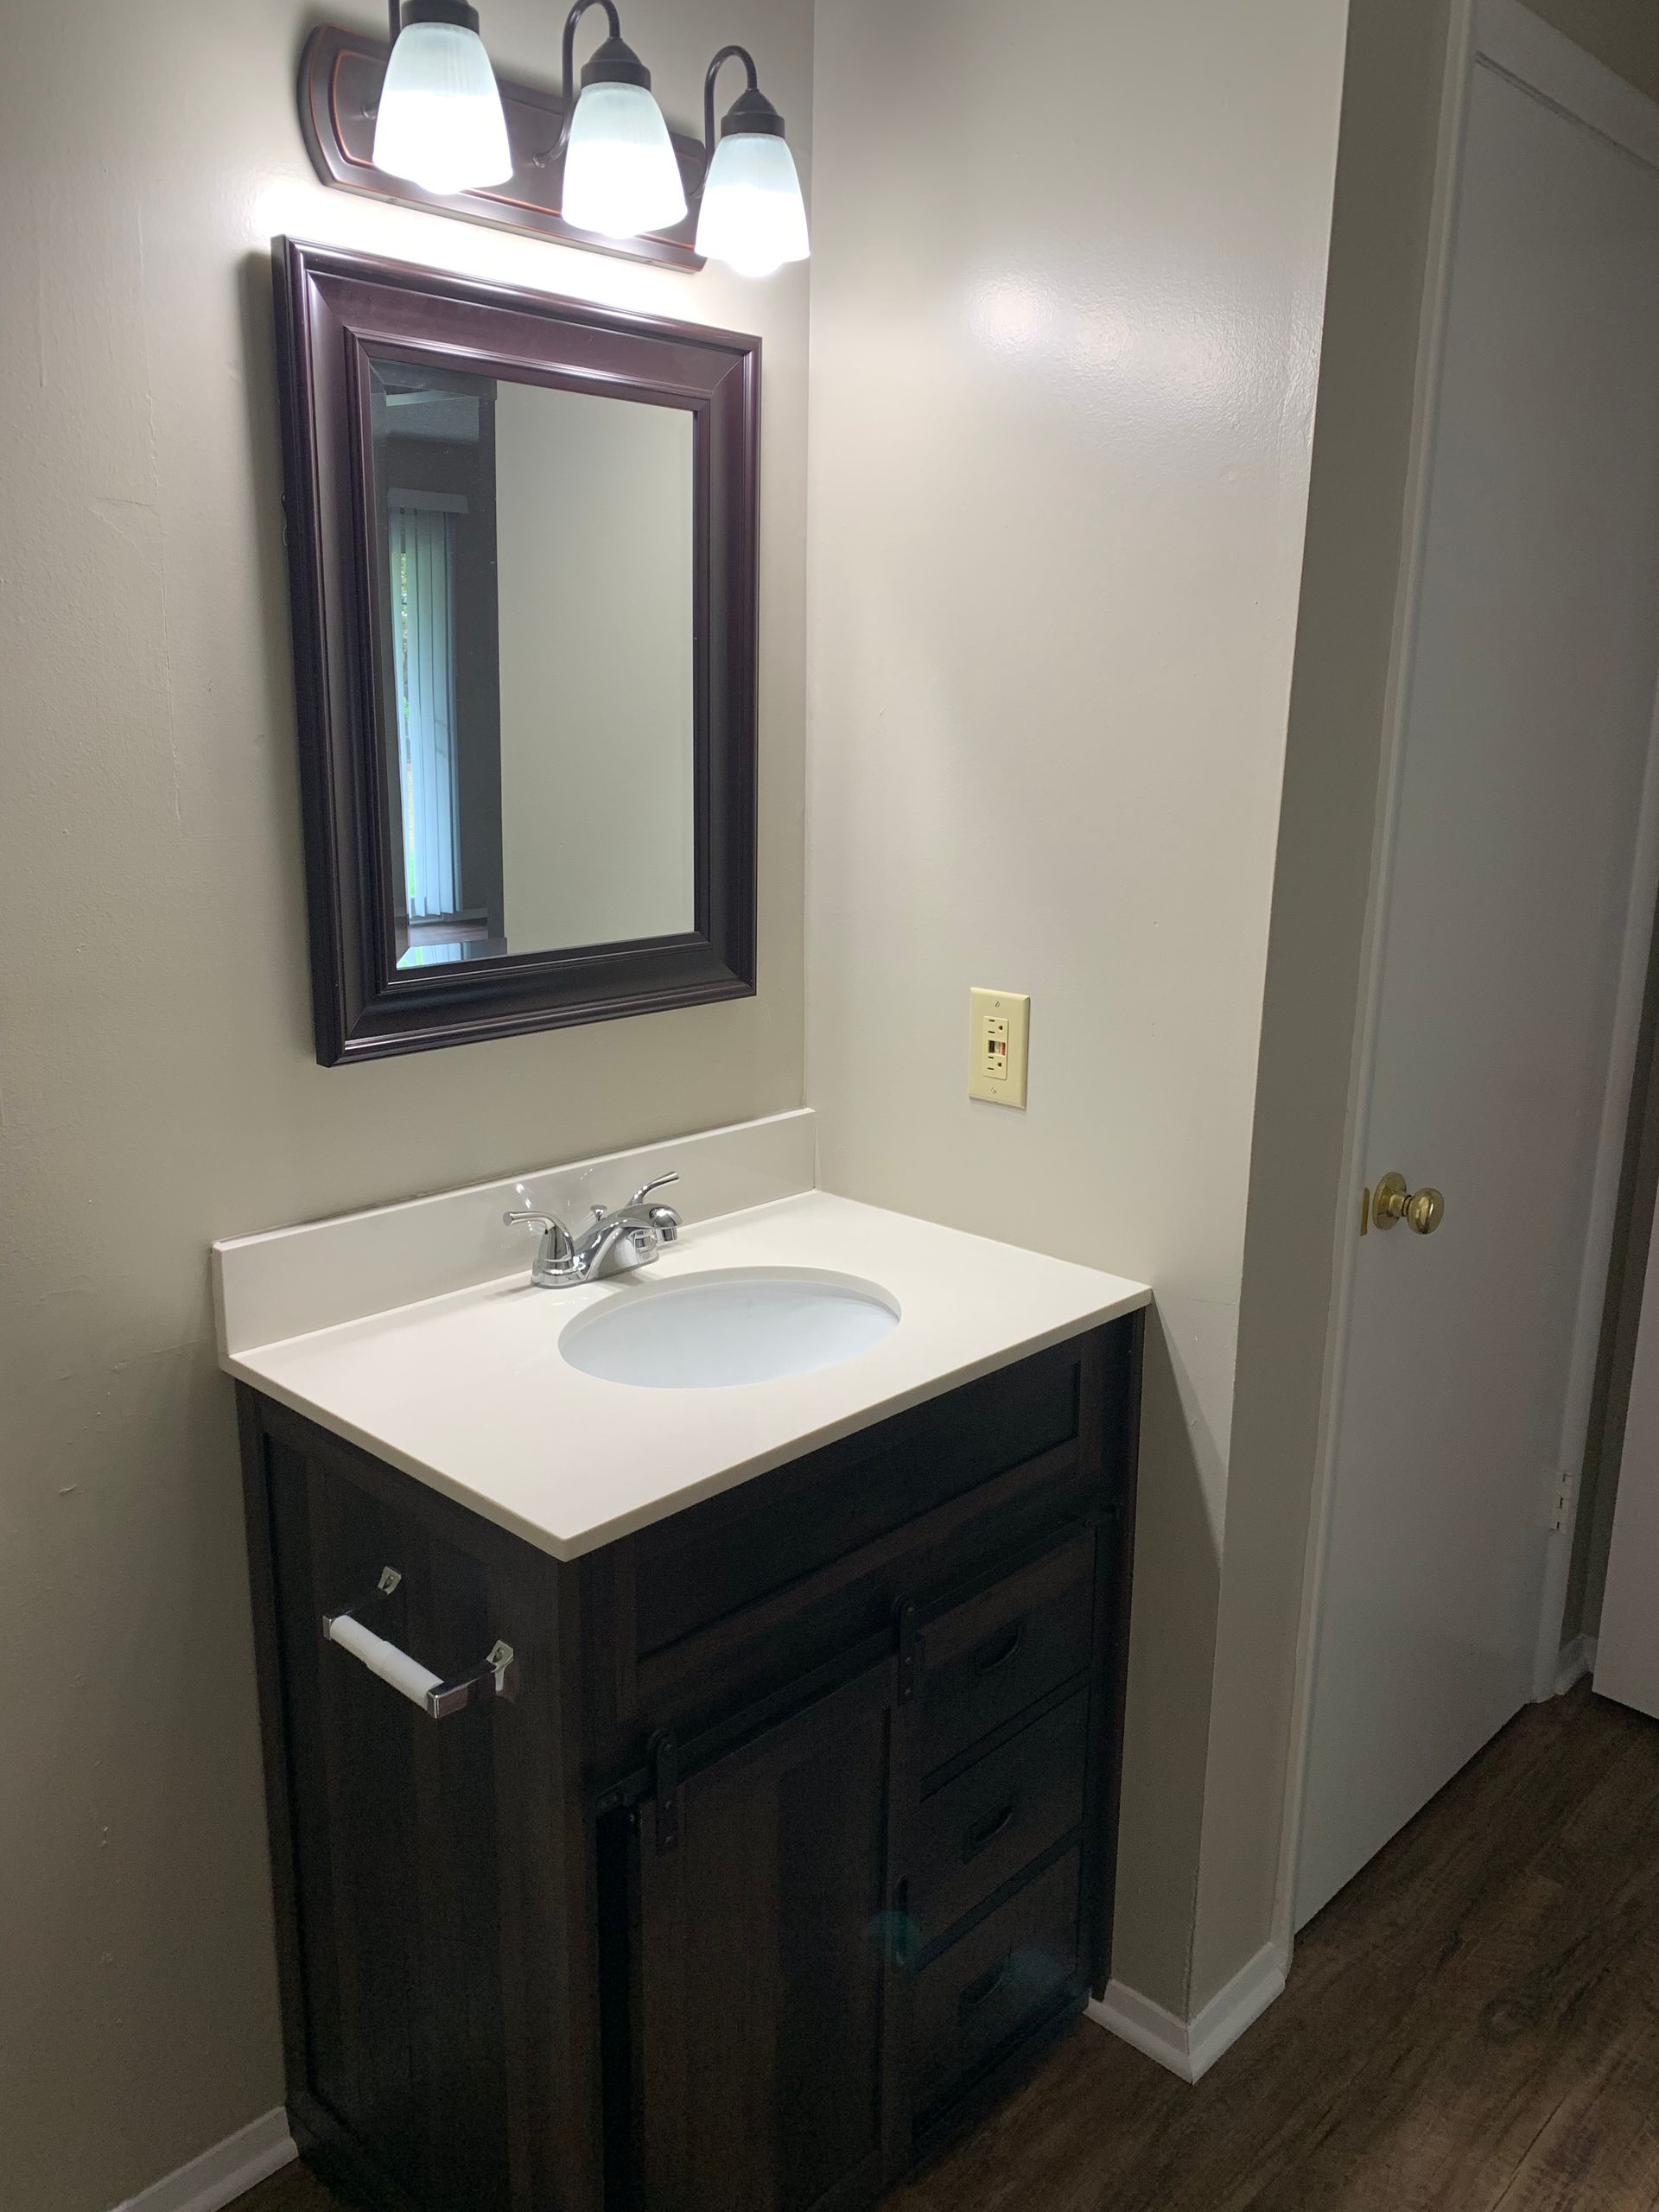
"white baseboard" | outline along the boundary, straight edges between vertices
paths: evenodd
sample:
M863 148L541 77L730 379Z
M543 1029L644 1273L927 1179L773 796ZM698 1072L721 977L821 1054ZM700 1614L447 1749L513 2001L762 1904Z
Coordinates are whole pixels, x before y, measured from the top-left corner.
M115 2208L113 2212L217 2212L297 2157L285 2111L279 2108L257 2119L215 2146Z
M1269 1943L1253 1958L1189 2022L1182 2019L1121 1982L1111 1981L1103 1999L1092 2001L1088 2009L1090 2018L1186 2082L1196 2082L1254 2023L1285 1988L1287 1957L1282 1947Z
M1597 1637L1581 1633L1561 1647L1555 1681L1555 1694L1563 1694L1584 1676L1593 1672L1597 1654Z

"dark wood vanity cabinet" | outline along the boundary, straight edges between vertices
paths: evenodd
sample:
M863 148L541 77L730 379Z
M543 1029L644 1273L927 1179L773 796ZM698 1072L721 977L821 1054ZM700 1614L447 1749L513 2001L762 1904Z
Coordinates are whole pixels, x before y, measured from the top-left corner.
M1135 1315L984 1377L569 1562L561 1562L245 1388L242 1427L292 2122L305 2154L343 2194L387 2212L833 2212L867 2202L984 2107L1106 1976L1128 1609L1141 1325ZM321 1633L323 1618L368 1599L388 1566L402 1579L373 1610L373 1630L448 1680L474 1668L499 1637L512 1645L512 1690L435 1721Z

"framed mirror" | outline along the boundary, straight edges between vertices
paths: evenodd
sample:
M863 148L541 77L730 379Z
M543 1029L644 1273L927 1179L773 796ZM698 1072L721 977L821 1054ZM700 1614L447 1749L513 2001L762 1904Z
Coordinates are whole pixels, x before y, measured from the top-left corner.
M759 340L454 278L281 239L276 243L278 345L316 1051L325 1065L753 994L755 976L755 671Z

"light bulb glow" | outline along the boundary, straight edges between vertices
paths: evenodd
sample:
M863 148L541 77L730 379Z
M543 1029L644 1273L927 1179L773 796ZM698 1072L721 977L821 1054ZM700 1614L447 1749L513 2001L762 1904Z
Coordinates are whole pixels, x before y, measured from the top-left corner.
M705 181L696 241L696 251L707 259L719 260L745 276L765 276L786 263L808 258L810 248L806 215L794 161L785 141L777 135L744 132L725 136L718 143Z
M388 65L377 115L372 157L376 168L445 195L505 181L512 175L513 164L501 101L486 51L476 33L458 24L431 22L410 24L399 33Z
M638 85L597 82L582 89L570 122L560 213L575 227L618 239L671 228L685 216L687 205L677 162L663 116L649 90Z

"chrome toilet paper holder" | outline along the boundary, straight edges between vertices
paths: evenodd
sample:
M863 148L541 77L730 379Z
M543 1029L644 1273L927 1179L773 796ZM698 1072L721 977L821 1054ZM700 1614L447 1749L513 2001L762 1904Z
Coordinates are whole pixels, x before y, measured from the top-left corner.
M347 1652L434 1719L443 1719L488 1694L510 1700L517 1694L517 1670L513 1648L499 1637L479 1666L452 1678L442 1677L368 1627L359 1615L386 1602L402 1585L402 1573L389 1565L383 1568L374 1589L347 1605L322 1616L322 1638Z

